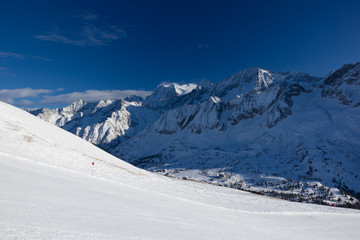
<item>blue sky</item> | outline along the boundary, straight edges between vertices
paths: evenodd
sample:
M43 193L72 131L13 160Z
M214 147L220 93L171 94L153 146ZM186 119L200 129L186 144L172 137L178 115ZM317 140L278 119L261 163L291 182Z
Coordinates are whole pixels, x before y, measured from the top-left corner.
M225 0L191 1L137 1L25 1L7 0L1 2L0 13L0 100L24 107L54 106L63 106L78 98L89 100L123 97L134 93L145 96L161 82L176 82L180 83L197 82L206 79L215 82L247 67L259 67L275 71L288 71L292 70L310 73L319 76L323 76L347 63L359 61L360 51L360 1L290 1L230 1Z

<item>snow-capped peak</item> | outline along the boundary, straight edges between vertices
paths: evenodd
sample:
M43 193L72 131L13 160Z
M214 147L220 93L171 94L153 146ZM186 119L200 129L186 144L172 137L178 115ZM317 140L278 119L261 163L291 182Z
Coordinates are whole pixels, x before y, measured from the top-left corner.
M80 99L80 100L74 102L70 105L69 106L64 108L64 111L69 112L75 112L82 108L85 104L86 105L87 102L84 100Z
M241 83L244 88L247 83L249 84L248 89L243 90L258 92L264 87L266 88L270 86L275 80L279 78L279 76L275 73L270 72L270 71L259 68L249 68L235 74L230 77L229 81L234 81L240 83Z
M145 99L144 104L149 107L153 108L157 108L167 106L171 104L172 100L176 100L177 98L185 95L188 94L198 87L197 86L197 85L192 83L188 84L184 84L182 85L175 83L161 83L155 90L152 94Z
M171 91L171 90L175 90L176 95L179 96L184 95L189 93L197 87L197 84L192 83L186 84L181 85L176 83L163 83L159 85L158 88L160 88L162 87Z
M97 109L105 107L109 105L115 101L110 99L108 100L101 100L97 103L96 108Z
M234 98L238 95L244 93L259 93L264 89L269 87L272 83L283 78L280 75L269 71L258 68L248 68L234 74L227 79L220 81L215 88L214 95L218 96L226 101Z
M174 83L173 85L178 96L184 95L189 93L197 87L197 85L193 83L185 84L181 85Z

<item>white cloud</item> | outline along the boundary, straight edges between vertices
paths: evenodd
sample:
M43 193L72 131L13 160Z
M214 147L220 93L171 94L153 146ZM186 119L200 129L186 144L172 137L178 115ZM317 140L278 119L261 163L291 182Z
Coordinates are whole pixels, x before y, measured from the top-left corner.
M134 95L140 96L144 98L153 92L148 91L134 90L87 90L83 92L74 92L63 94L56 94L60 91L62 91L65 89L60 88L56 90L23 88L21 89L0 89L0 100L21 107L25 106L29 107L38 106L46 106L50 105L55 106L62 106L71 103L80 99L91 102L102 100L113 99L123 99L129 96Z
M17 101L17 99L21 100L22 99L32 97L30 98L34 98L38 97L43 94L49 94L55 91L51 90L45 89L22 88L20 89L10 89L12 90L6 89L0 89L0 100L11 104L15 104Z

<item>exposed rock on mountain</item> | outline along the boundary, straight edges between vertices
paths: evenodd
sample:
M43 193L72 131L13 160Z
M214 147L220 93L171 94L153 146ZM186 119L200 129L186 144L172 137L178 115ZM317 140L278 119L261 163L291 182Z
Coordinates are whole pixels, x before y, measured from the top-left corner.
M347 105L351 105L355 102L354 106L358 107L360 104L359 99L360 101L360 62L355 64L345 64L342 68L331 73L324 79L324 87L322 91L322 96L324 97L337 98L342 104Z

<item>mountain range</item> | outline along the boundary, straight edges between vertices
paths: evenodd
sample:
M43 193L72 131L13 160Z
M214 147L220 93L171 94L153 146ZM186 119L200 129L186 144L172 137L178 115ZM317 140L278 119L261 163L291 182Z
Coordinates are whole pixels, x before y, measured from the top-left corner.
M351 207L359 207L360 189L360 63L348 64L324 77L316 77L306 73L290 72L274 72L257 68L246 69L216 83L205 81L198 84L188 84L166 83L160 84L146 100L136 96L120 99L91 102L80 100L64 108L29 110L32 114L64 129L98 146L111 154L139 167L171 177L204 182L235 188L291 200Z

